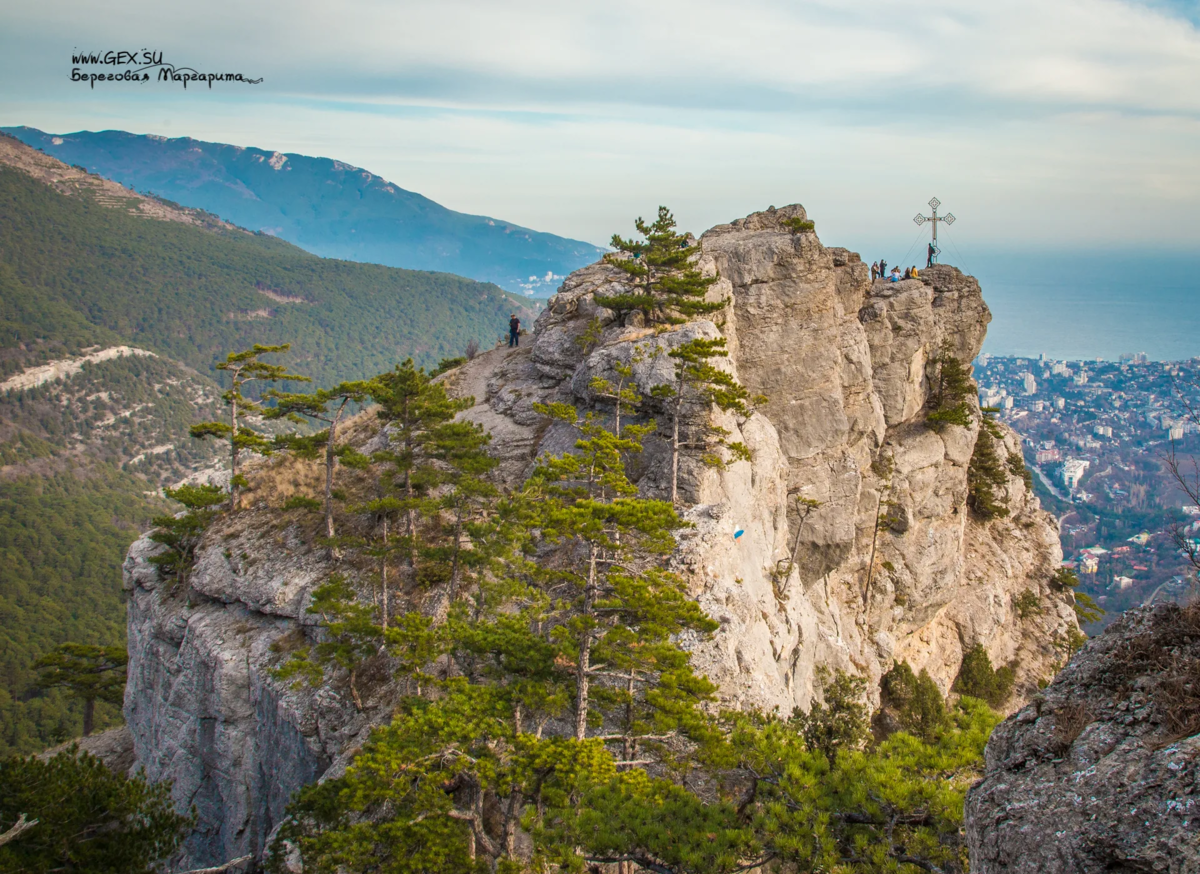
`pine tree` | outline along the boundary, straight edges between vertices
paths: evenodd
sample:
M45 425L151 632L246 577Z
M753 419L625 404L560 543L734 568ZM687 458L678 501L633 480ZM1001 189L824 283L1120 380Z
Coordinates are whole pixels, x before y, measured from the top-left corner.
M581 434L573 453L541 461L523 492L530 527L539 530L545 544L556 549L561 558L544 579L550 595L560 601L554 636L565 658L574 663L574 738L583 742L593 717L603 723L605 705L616 705L616 718L625 723L625 730L611 738L630 748L638 723L633 700L642 690L647 675L661 681L674 673L686 692L680 702L686 707L696 706L713 693L708 683L684 674L691 669L668 658L673 637L686 630L705 633L716 627L683 593L680 579L654 566L675 546L673 531L683 524L669 503L641 498L625 474L624 457L641 451L641 440L650 429L646 426L626 426L621 438L604 428L592 414L579 421L576 409L561 404L535 407L544 414L580 428ZM605 695L595 701L592 684L602 676ZM614 663L596 666L597 652ZM654 700L643 698L645 705L654 707Z
M374 454L373 461L386 467L380 479L381 496L366 508L380 519L381 541L377 554L380 558L384 601L387 602L387 564L389 556L398 548L405 551L410 584L419 582L421 549L417 518L432 511L428 498L441 479L441 473L435 468L429 448L438 429L451 423L458 413L472 406L473 399L454 399L447 394L445 387L408 359L391 371L371 380L370 396L378 406L377 415L388 436L388 448ZM390 524L403 519L404 525L400 540L393 545L390 536Z
M320 617L320 623L325 632L324 638L311 649L295 652L275 673L277 679L308 683L315 687L322 683L328 668L339 668L347 672L349 690L356 709L362 711L363 705L357 682L358 673L364 661L379 652L383 641L383 629L372 621L372 608L362 602L354 589L341 574L333 574L328 581L314 590L307 612Z
M697 338L679 345L668 353L674 361L674 383L656 386L651 394L664 403L670 424L671 470L670 502L678 506L678 472L681 449L703 449L702 459L708 464L720 466L726 463L719 452L726 449L734 459L750 460L749 450L742 442L728 442L728 432L707 422L708 408L712 407L744 417L752 414L750 393L730 374L711 363L713 359L728 357L724 338L712 339ZM683 431L685 409L689 403L705 406L706 423L696 435L685 435ZM754 398L753 403L762 403L766 398Z
M668 323L679 323L698 316L717 312L726 305L722 302L709 302L705 299L710 288L719 277L704 277L693 261L700 251L700 246L689 242L689 235L675 233L676 222L668 209L660 205L657 219L649 226L639 217L634 225L645 240L625 239L615 233L610 244L618 252L605 257L607 261L627 273L636 291L611 295L595 295L596 303L614 311L623 326L629 313L640 311L647 321L656 320Z
M614 409L614 422L613 433L618 437L622 436L622 416L636 414L643 399L633 382L633 371L635 366L644 359L642 347L636 347L628 363L616 362L612 366L617 378L616 383L598 376L592 378L589 383L589 389L598 398L612 402Z
M161 515L151 519L155 528L150 535L151 540L164 545L166 549L148 559L165 576L175 578L180 585L185 584L195 553L205 531L217 514L219 505L225 502L225 494L219 487L209 484L196 485L186 484L174 489L164 489L164 494L169 498L183 505L186 511L177 515Z
M1015 680L1015 663L994 669L987 653L982 644L976 644L965 653L957 676L953 686L954 691L984 700L993 707L1002 707L1011 695Z
M372 384L366 381L342 382L330 389L322 389L310 394L285 393L273 390L267 394L276 404L264 412L267 419L281 419L301 416L326 424L325 430L308 438L309 445L314 442L324 442L325 467L324 504L325 537L331 541L335 538L333 511L334 474L339 452L337 430L348 405L364 401L371 394ZM280 441L279 446L303 446L294 438L290 441Z
M930 404L932 409L925 419L928 425L938 431L949 425L970 427L971 421L970 408L966 400L975 392L975 386L971 380L969 368L965 366L954 356L948 340L931 361L936 372L931 382Z
M128 656L122 646L98 646L73 643L65 643L38 659L33 667L41 672L35 684L41 689L64 688L84 701L83 736L91 735L94 727L95 704L97 700L117 705L123 702Z
M240 490L247 484L240 472L240 457L243 452L270 453L273 445L263 435L246 426L242 417L263 412L262 406L246 397L241 389L250 382L311 381L309 377L288 373L287 368L281 365L270 364L259 360L261 355L282 353L290 350L290 344L268 346L256 344L249 350L229 354L225 361L217 364L215 368L230 374L231 387L221 395L229 410L229 422L208 422L192 425L191 436L198 439L213 437L230 440L231 470L229 509L236 510Z
M998 453L996 446L1001 436L1000 428L986 413L982 420L968 468L968 506L983 519L1006 517L1010 511L1003 501L1001 490L1006 487L1008 479L1008 469Z
M432 430L427 448L430 458L439 463L438 487L441 493L437 500L435 513L450 513L451 520L442 539L450 541L447 545L434 547L428 554L444 569L447 605L457 600L465 572L478 569L490 559L492 553L486 547L490 527L482 523L488 508L499 496L499 491L488 478L499 462L486 452L491 437L481 426L472 422L448 422ZM465 549L464 537L470 537L473 549Z
M21 815L35 824L16 839L0 846L0 873L49 874L53 872L78 872L82 874L147 874L160 871L182 841L193 820L176 812L169 780L152 785L141 774L131 777L116 773L96 757L73 747L45 760L36 756L0 760L0 833Z

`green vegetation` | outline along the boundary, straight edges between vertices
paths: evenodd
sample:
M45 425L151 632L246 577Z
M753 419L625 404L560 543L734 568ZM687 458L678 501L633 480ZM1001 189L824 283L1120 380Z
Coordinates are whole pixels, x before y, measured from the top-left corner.
M149 561L157 566L160 574L176 581L176 587L183 586L194 559L194 555L205 530L217 514L217 507L227 501L227 494L217 486L207 484L197 485L185 484L176 489L164 489L165 496L184 506L184 512L177 514L171 513L154 517L152 521L155 527L150 539L165 546L164 550L150 557Z
M907 662L902 661L894 666L881 680L881 711L877 718L877 723L883 732L905 731L927 742L933 742L946 731L950 724L950 715L936 685L925 669L916 675Z
M277 677L343 692L362 710L381 694L403 693L390 724L376 729L343 776L301 790L280 837L301 849L306 871L580 872L602 864L677 874L765 869L871 872L963 871L962 802L997 716L972 697L948 708L928 674L899 665L884 682L894 721L871 732L864 679L842 673L819 677L823 688L811 711L787 716L717 711L714 686L694 669L681 640L700 641L716 628L665 564L683 524L672 502L642 497L628 475L654 425L636 417L640 401L618 369L616 383L591 386L619 412L614 416L583 415L564 403L536 407L544 416L578 429L571 452L542 458L520 491L504 497L486 486L486 435L475 426L451 421L457 405L421 370L408 362L367 384L391 435L389 449L365 461L375 475L347 482L340 518L338 569L314 594L310 610L325 631L309 646L278 645ZM398 589L426 606L397 616L388 593ZM278 851L267 867L284 871Z
M184 224L145 219L98 203L89 192L67 197L19 171L0 166L0 265L0 283L19 292L0 309L0 335L11 346L25 339L44 338L69 352L117 337L184 362L206 374L220 359L220 350L292 342L295 367L311 375L319 386L330 386L358 374L380 372L407 355L426 365L458 353L473 339L488 342L501 333L511 311L523 303L494 286L449 275L322 259L266 235L209 230Z
M320 259L270 237L146 219L97 201L91 192L66 197L20 171L0 166L0 381L26 368L98 347L132 344L165 357L128 357L88 365L71 378L0 395L0 464L7 467L0 489L0 754L32 752L80 733L86 704L61 690L37 690L33 662L66 641L95 646L124 646L124 611L120 601L120 567L127 547L166 505L152 493L215 461L215 449L186 436L192 422L218 419L219 388L207 378L227 378L225 351L292 340L296 365L326 387L352 374L381 371L408 354L427 364L455 355L471 340L488 341L500 334L518 300L494 287L453 276ZM114 724L119 710L101 700L95 704L96 729ZM162 527L187 552L188 533L174 530L204 508L192 506L182 522ZM236 418L242 450L250 435ZM285 388L297 388L288 372Z
M695 338L680 345L667 353L674 361L674 384L656 386L652 394L663 402L670 420L671 474L670 497L672 504L678 503L678 472L681 449L702 449L705 464L720 465L727 463L720 450L726 450L730 460L750 460L750 451L743 443L728 441L728 432L709 423L699 433L688 435L682 430L686 405L698 403L706 408L713 406L742 417L750 417L751 411L749 392L728 373L713 364L713 359L728 357L724 338L714 339ZM766 399L755 398L755 403Z
M950 425L969 427L971 423L970 405L967 400L977 391L970 377L969 368L957 359L947 343L930 362L934 369L934 374L930 381L931 389L929 401L932 410L926 415L926 424L938 431Z
M96 646L74 643L65 643L38 659L33 666L41 672L36 685L42 689L64 688L84 702L83 736L91 735L94 725L95 702L100 701L119 706L123 702L128 658L124 646Z
M815 230L815 222L802 219L798 217L793 217L785 220L782 224L794 234L811 231Z
M175 813L169 783L149 784L141 775L131 778L111 772L99 759L71 748L45 761L33 757L0 759L0 833L12 827L23 817L33 825L0 847L0 873L5 874L48 874L67 871L76 874L149 874L162 869L156 864L170 856L179 845L191 820Z
M124 610L120 601L120 569L127 547L167 505L152 494L160 484L173 482L212 461L213 450L187 438L189 423L216 410L217 386L165 359L133 356L92 363L70 378L0 395L0 463L8 466L0 483L0 622L0 755L33 752L80 734L87 703L60 690L38 690L33 662L67 641L106 648L124 646ZM95 709L96 728L108 727L118 719L119 706L99 700ZM31 342L27 354L35 357L41 347Z
M1051 580L1051 585L1061 592L1068 593L1069 600L1073 607L1079 622L1085 624L1097 621L1106 613L1089 594L1078 590L1080 580L1076 572L1067 568L1057 568ZM1075 646L1069 651L1073 653L1079 646Z
M1013 597L1013 606L1021 619L1027 619L1039 615L1043 612L1040 596L1031 589L1025 588L1020 594Z
M239 493L246 483L240 471L239 460L243 451L269 455L272 446L264 436L248 426L243 419L248 416L264 414L264 407L243 395L242 387L252 382L271 383L284 381L309 382L310 378L288 372L286 366L260 361L260 356L288 352L290 343L272 346L255 344L251 349L229 354L225 360L215 365L217 370L226 374L231 387L221 395L229 411L229 422L203 422L189 428L192 438L203 439L211 437L230 440L230 482L229 505L231 510L237 508Z
M595 296L597 303L612 310L622 325L631 313L640 312L646 323L654 321L676 325L696 316L717 312L725 306L724 302L705 301L709 289L717 280L718 276L704 277L695 263L701 247L689 239L689 235L676 233L674 217L666 207L660 206L655 223L648 225L640 217L634 225L645 240L626 239L615 233L610 244L617 252L606 257L607 261L627 274L637 291L619 294Z
M980 699L997 708L1002 707L1012 695L1015 678L1015 663L994 669L987 653L981 644L976 644L964 654L963 660L953 688L958 693Z
M120 570L126 550L140 529L149 524L154 508L143 495L145 482L107 466L69 469L39 477L28 476L0 481L0 755L32 752L82 734L85 704L59 689L37 693L35 661L65 642L124 647L125 629ZM95 706L95 728L102 729L119 723L119 708L100 699Z
M968 506L982 519L1001 518L1009 514L1003 491L1007 485L1010 468L1003 462L997 449L1001 435L999 427L986 413L982 418L975 445L968 468Z

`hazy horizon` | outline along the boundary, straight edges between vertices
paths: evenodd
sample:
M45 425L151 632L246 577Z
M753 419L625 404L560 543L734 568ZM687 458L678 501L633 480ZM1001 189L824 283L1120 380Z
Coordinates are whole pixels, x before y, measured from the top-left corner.
M561 4L530 0L499 4L457 0L441 3L237 4L226 1L170 10L138 0L96 14L85 0L51 0L0 12L0 119L53 132L116 129L331 157L366 169L451 208L599 244L664 203L674 210L682 227L697 231L775 204L803 202L826 240L855 248L888 248L917 231L910 220L935 195L960 219L954 230L966 247L1135 245L1189 246L1200 216L1200 94L1185 83L1200 81L1200 40L1195 3L1086 0L1061 5L1022 0L970 4L938 0L912 8L875 0L844 4L752 0L734 7L711 0ZM155 50L175 65L261 77L258 85L70 82L73 51Z

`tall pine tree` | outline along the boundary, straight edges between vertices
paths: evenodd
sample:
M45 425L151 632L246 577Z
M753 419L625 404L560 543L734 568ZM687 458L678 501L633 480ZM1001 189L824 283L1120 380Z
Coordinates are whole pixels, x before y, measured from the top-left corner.
M675 218L665 206L659 206L657 220L648 225L639 217L634 224L643 240L626 239L615 233L610 244L617 252L606 257L607 261L628 274L634 290L616 294L595 296L596 303L614 311L623 326L629 314L640 311L647 322L679 323L721 310L726 303L706 301L709 289L717 280L718 276L704 277L694 261L700 250L699 245L691 242L689 235L677 233Z
M239 470L242 452L269 454L273 445L267 438L245 424L244 417L264 413L262 406L244 395L243 387L252 382L310 382L309 377L288 372L286 367L261 361L259 356L288 352L291 344L271 345L255 344L251 349L229 354L226 360L216 365L216 369L229 374L231 387L221 395L229 410L229 422L201 422L191 427L191 436L198 439L213 437L230 440L231 470L229 509L236 510L240 491L247 483Z

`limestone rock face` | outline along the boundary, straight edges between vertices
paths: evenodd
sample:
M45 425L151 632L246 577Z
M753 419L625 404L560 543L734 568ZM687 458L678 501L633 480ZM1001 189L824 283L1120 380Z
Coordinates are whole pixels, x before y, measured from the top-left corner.
M594 295L624 290L628 275L601 261L569 276L520 348L488 351L443 377L452 393L476 399L463 416L489 428L503 484L519 486L540 454L569 451L577 434L563 423L548 424L532 405L561 400L611 417L612 406L592 388L595 376L616 381L615 364L632 364L634 383L644 396L673 377L669 350L694 337L726 337L730 356L719 363L765 401L745 420L692 404L684 409L686 430L711 420L751 449L752 459L713 469L694 454L680 459L679 487L688 523L672 561L699 603L721 626L710 639L685 641L730 706L809 708L822 665L863 675L877 696L878 678L901 658L949 691L965 650L980 642L996 664L1019 660L1019 697L1052 672L1054 638L1076 622L1070 606L1048 586L1061 555L1055 525L1015 474L1002 487L1010 514L985 524L967 510L967 471L978 434L978 408L973 427L932 431L924 424L934 356L945 347L965 362L977 355L990 317L975 280L948 266L932 268L913 281L873 283L857 254L824 247L813 232L792 233L782 222L806 214L796 206L755 214L703 234L699 267L720 277L708 294L728 305L713 316L678 326L619 325ZM146 559L156 546L145 538L132 548L125 566L131 655L125 710L138 762L153 779L170 779L181 810L196 805L200 822L179 865L199 868L260 849L279 821L289 794L349 759L371 726L391 714L387 688L377 689L357 710L342 683L296 690L271 675L287 651L315 638L307 605L332 568L280 513L258 508L218 522L207 534L185 592L173 590ZM632 474L644 495L669 496L670 454L664 439L651 437ZM1025 621L1017 617L1012 598L1027 589L1042 597L1042 613ZM1000 454L1020 452L1016 437L1005 431ZM648 399L640 421L660 413ZM820 502L807 512L797 498Z
M769 399L745 422L715 413L713 420L751 448L754 459L717 471L690 457L681 462L681 490L690 506L674 565L689 578L693 595L722 626L713 639L694 646L696 659L732 704L807 709L822 664L867 676L872 687L897 659L907 659L916 671L924 668L948 692L967 648L982 642L995 664L1018 660L1023 691L1051 672L1054 638L1075 622L1070 605L1049 593L1048 580L1061 559L1056 526L1015 474L1003 488L1010 515L984 524L966 508L967 471L978 434L978 407L973 427L931 431L924 423L933 358L944 348L964 362L978 355L990 316L976 280L947 265L925 270L917 280L871 283L867 266L852 252L824 247L813 232L791 233L782 221L807 216L793 205L714 228L701 236L701 269L720 277L709 297L729 304L711 318L664 330L618 325L593 296L626 290L627 274L601 262L571 275L536 323L531 348L488 352L447 377L452 389L477 400L468 417L511 437L496 441L511 483L527 474L537 453L567 450L574 436L559 425L540 431L533 402L563 401L612 413L588 386L596 376L614 381L613 362L634 362L634 381L643 395L672 376L668 349L695 336L725 336L730 354L724 365L753 393ZM664 442L651 439L641 464L639 485L645 494L666 496L670 477ZM1044 612L1028 621L1017 618L1011 600L1027 588L1043 598ZM1000 453L1020 453L1017 437L1005 430ZM821 502L802 521L797 497Z
M982 874L1072 874L1097 871L1178 874L1200 871L1200 726L1195 683L1200 663L1200 610L1182 611L1173 605L1129 612L1088 644L1037 698L997 728L987 744L985 777L967 795L966 820L972 871Z
M293 792L319 778L352 742L368 720L333 689L294 691L270 675L280 660L271 645L303 631L314 619L302 613L312 587L329 573L316 573L319 553L291 551L286 535L265 541L262 513L252 511L231 525L217 526L190 579L190 592L175 591L146 560L159 546L144 538L133 545L125 562L125 587L128 594L128 676L124 712L138 764L152 781L172 780L172 795L181 811L196 810L198 821L176 863L181 870L214 865L262 849ZM263 569L274 568L273 586Z

